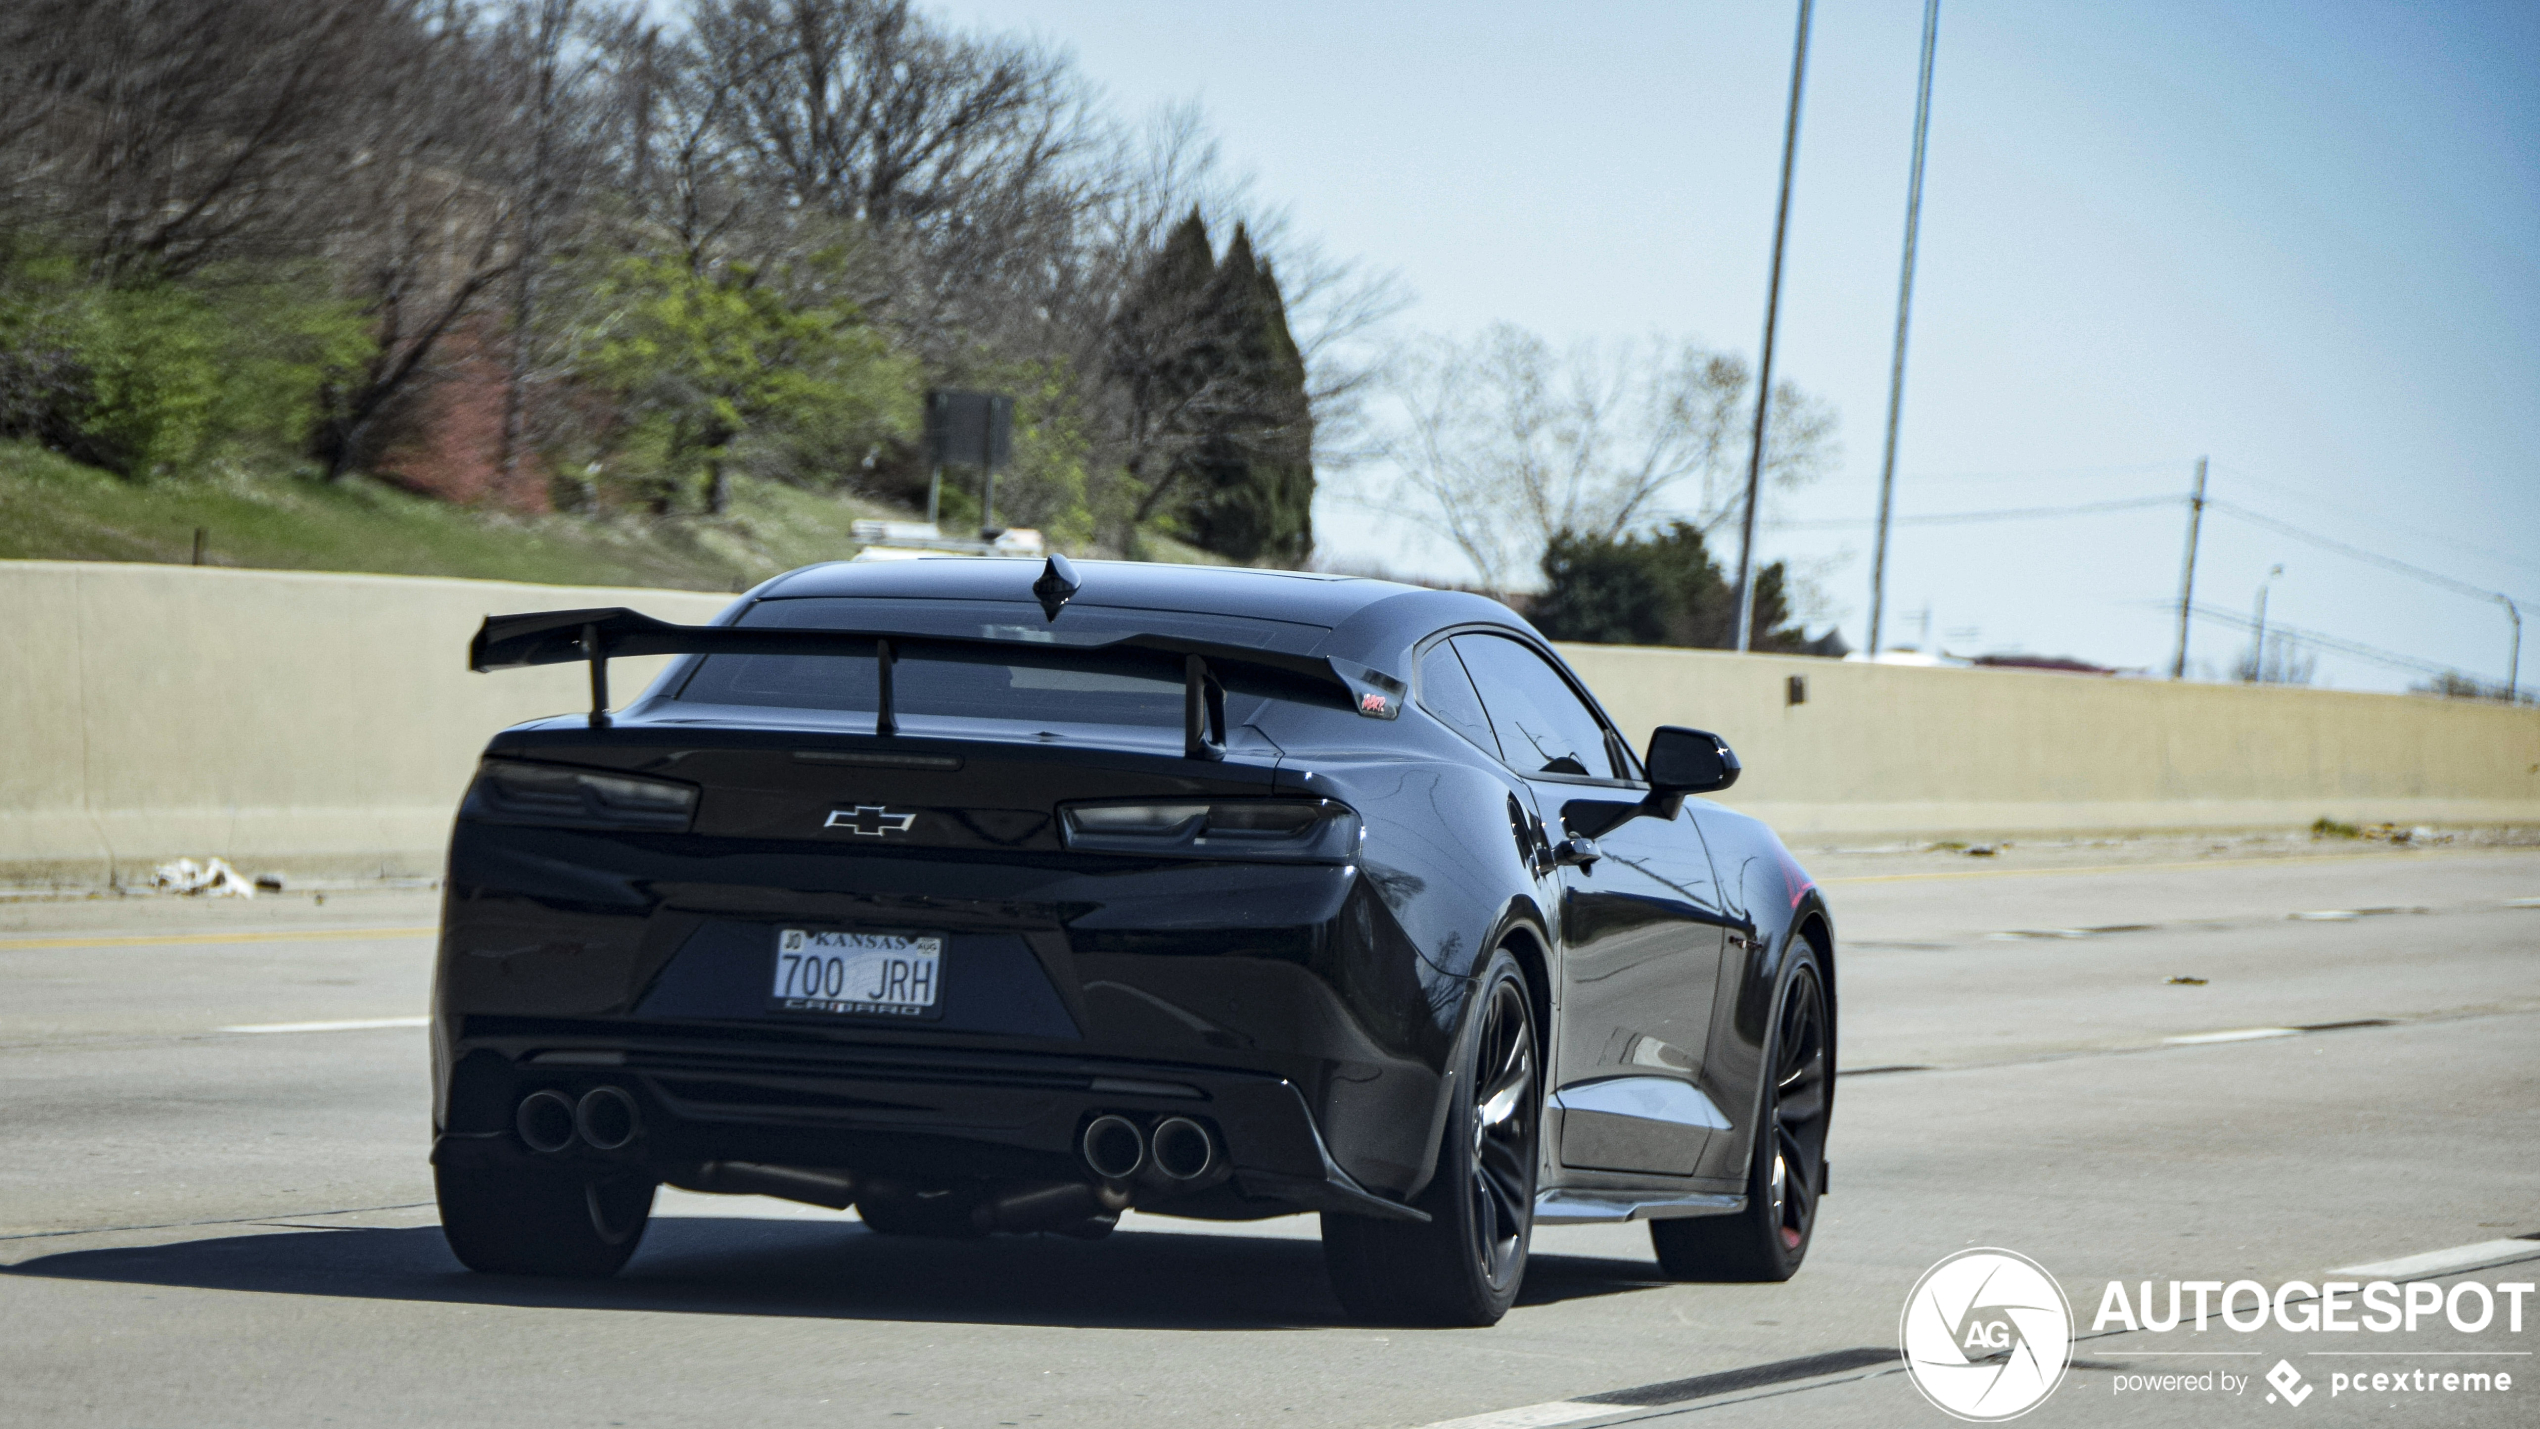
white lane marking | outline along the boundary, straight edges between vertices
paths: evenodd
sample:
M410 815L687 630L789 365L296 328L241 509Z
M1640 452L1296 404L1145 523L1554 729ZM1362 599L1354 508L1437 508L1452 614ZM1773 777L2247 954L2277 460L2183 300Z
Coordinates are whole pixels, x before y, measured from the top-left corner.
M1605 1404L1592 1404L1575 1401L1554 1401L1502 1410L1431 1424L1422 1429L1537 1429L1630 1412L1633 1407Z
M391 1018L224 1026L216 1030L224 1033L257 1034L304 1033L420 1027L428 1025L429 1017L415 1016Z
M2298 912L2287 915L2290 920L2305 921L2354 921L2362 916L2359 912L2347 910L2321 910L2319 911Z
M2335 1268L2331 1274L2395 1281L2422 1279L2518 1260L2540 1258L2540 1241L2521 1239L2500 1239L2409 1256L2383 1262Z
M2540 908L2540 898L2522 898L2506 900L2503 906L2511 908Z
M2163 1039L2165 1045L2191 1045L2234 1042L2296 1036L2301 1035L2301 1029L2281 1027L2261 1027L2168 1037Z

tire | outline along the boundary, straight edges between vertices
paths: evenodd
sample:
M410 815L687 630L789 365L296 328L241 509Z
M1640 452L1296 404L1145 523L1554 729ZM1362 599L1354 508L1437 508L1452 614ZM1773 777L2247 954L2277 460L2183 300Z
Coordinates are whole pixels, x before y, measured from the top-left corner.
M647 1228L656 1186L651 1180L634 1177L592 1177L546 1171L503 1172L436 1167L435 1181L442 1228L452 1251L469 1269L484 1273L602 1279L616 1273L632 1255Z
M1801 1267L1812 1239L1825 1161L1826 1132L1830 1119L1832 1054L1831 1024L1817 952L1805 940L1794 940L1763 1065L1770 1070L1763 1092L1747 1186L1747 1209L1735 1215L1651 1221L1652 1243L1663 1270L1674 1279L1728 1282L1785 1282Z
M1495 953L1478 985L1474 1030L1454 1069L1450 1108L1436 1173L1416 1204L1431 1217L1425 1224L1324 1213L1321 1220L1325 1259L1335 1293L1353 1320L1402 1325L1489 1326L1504 1317L1522 1282L1530 1238L1542 1120L1540 1053L1528 983L1513 956L1504 948Z

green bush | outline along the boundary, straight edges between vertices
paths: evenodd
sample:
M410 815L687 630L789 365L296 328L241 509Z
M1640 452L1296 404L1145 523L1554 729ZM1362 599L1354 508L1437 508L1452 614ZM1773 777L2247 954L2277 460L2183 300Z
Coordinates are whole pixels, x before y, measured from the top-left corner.
M626 428L613 445L634 465L657 472L664 484L655 504L675 510L679 488L703 475L709 511L723 512L729 465L738 463L807 485L834 484L883 444L912 440L920 427L920 369L847 301L824 297L806 274L767 274L740 263L701 273L675 257L634 256L621 261L599 289L600 320L583 342L585 373L617 397Z
M0 253L0 436L33 436L91 463L131 476L186 471L226 446L241 443L298 447L317 415L320 391L331 375L361 362L372 342L353 305L327 296L324 280L247 279L213 275L193 281L117 286L87 281L76 262L57 254Z

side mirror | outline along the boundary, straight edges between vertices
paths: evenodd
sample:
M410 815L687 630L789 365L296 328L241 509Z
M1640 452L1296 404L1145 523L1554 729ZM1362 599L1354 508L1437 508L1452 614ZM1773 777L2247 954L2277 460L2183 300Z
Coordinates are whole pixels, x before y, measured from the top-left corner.
M1736 756L1719 736L1710 732L1675 726L1659 726L1652 734L1644 761L1653 791L1662 794L1700 794L1727 789L1737 781L1742 768Z

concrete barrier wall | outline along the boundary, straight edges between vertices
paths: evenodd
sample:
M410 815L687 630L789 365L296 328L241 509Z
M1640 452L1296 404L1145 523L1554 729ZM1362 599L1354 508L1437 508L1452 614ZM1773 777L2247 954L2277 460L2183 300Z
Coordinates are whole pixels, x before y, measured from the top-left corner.
M2325 815L2347 823L2540 824L2540 709L2418 696L2135 680L2024 671L1908 667L1702 651L1565 645L1564 652L1636 740L1658 723L1687 724L1721 733L1739 754L1746 773L1721 802L1755 813L1793 839L2297 828ZM1789 703L1787 680L1805 678L1806 702Z
M464 670L465 643L487 613L620 604L686 623L710 619L730 598L696 593L98 563L0 562L0 882L135 883L166 858L220 854L243 867L312 875L419 875L437 872L451 814L486 737L509 722L586 707L582 666L477 675ZM2425 698L2123 681L2029 673L1878 667L1780 657L1582 645L1568 654L1635 739L1660 722L1718 730L1738 749L1748 773L1725 801L1768 818L1795 840L2298 826L2324 814L2352 822L2540 823L2540 711ZM622 701L658 672L660 660L613 661L612 684ZM1786 703L1786 677L1807 677L1806 703Z
M707 621L729 603L730 596L412 578L99 563L3 561L0 573L0 882L146 882L157 861L220 854L244 869L369 876L437 874L454 808L490 732L524 719L588 707L587 671L579 664L480 676L465 669L467 643L485 614L621 604L667 620ZM621 700L641 689L666 661L612 661L611 684Z

